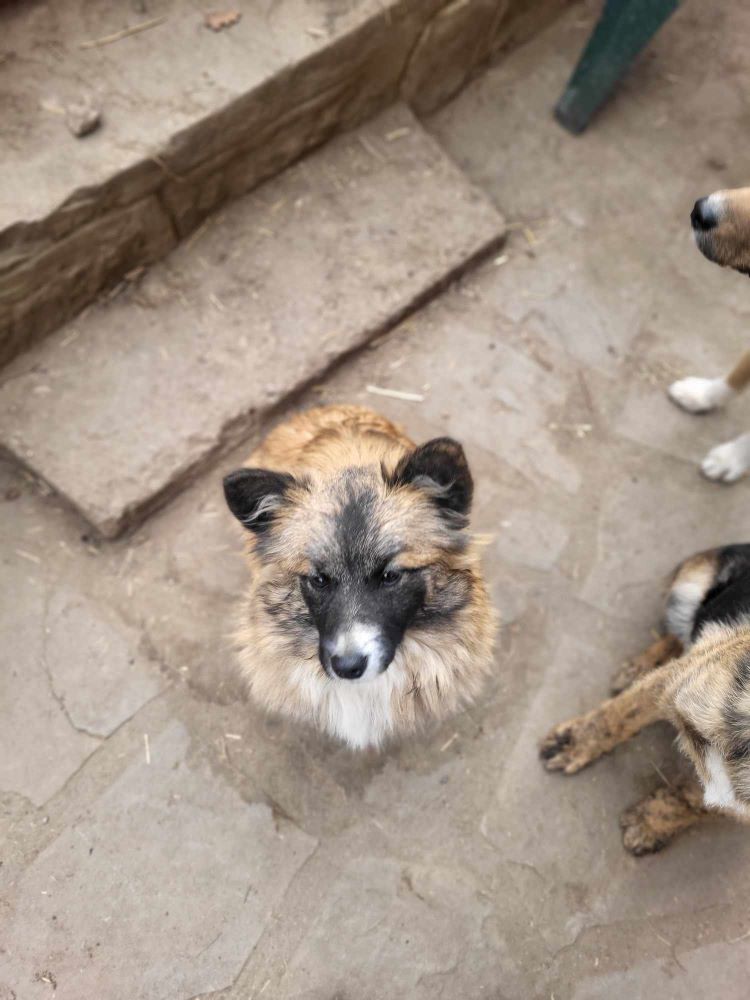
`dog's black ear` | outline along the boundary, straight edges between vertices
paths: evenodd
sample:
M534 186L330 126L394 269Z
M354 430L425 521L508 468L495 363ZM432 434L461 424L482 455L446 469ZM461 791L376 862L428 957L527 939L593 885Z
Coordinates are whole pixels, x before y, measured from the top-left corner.
M275 513L284 501L285 494L296 481L291 475L258 468L242 468L227 475L224 479L223 484L226 501L230 510L243 526L256 534L261 534L269 528L273 520Z
M426 491L442 511L455 515L467 516L470 510L473 494L473 481L462 446L452 438L442 437L428 441L400 460L393 475L393 483L410 484Z

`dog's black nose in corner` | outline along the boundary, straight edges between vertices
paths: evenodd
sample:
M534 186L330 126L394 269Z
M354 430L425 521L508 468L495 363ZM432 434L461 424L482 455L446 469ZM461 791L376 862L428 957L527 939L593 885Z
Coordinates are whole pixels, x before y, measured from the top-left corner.
M707 231L716 227L719 221L716 210L711 206L709 197L705 197L696 201L691 214L691 222L694 229L702 231Z
M331 667L334 673L339 677L343 679L350 680L360 678L364 673L367 668L368 660L366 656L354 654L355 655L332 655L330 661Z

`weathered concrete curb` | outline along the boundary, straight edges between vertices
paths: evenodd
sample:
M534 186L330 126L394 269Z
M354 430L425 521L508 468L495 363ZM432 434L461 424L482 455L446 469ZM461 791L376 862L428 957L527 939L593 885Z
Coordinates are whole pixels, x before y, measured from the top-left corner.
M132 270L159 260L225 202L247 192L338 131L355 126L395 100L400 92L418 112L431 110L454 94L477 67L501 47L519 43L570 0L451 0L391 0L386 4L363 3L346 21L298 58L290 57L261 81L206 115L197 112L193 123L167 136L152 128L154 148L123 159L122 146L130 147L132 140L115 145L113 172L96 172L36 219L13 216L13 184L0 221L0 365L64 323ZM111 61L128 57L127 49L102 48L88 73L115 76ZM127 42L153 47L145 50L152 62L159 62L158 32ZM80 157L81 143L59 148L60 157ZM106 142L106 128L85 142ZM33 162L29 162L27 184L35 184ZM57 173L46 162L43 174ZM4 74L14 72L11 59ZM8 88L19 85L9 77Z
M174 492L208 458L247 435L276 406L325 373L340 358L390 328L503 238L505 224L489 201L470 184L404 105L397 105L358 130L343 136L242 200L121 295L94 308L12 363L4 372L0 392L0 444L59 492L104 536L115 536Z

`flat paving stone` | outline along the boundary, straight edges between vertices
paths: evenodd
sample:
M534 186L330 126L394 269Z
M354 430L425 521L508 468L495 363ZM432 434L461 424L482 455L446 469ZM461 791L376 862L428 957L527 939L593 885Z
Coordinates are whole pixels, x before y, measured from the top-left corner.
M14 881L6 895L10 905L4 916L0 962L0 988L29 1000L49 1000L52 991L58 1000L128 996L129 1000L178 1000L230 986L298 869L315 850L316 840L286 822L278 829L269 805L247 804L204 764L189 760L189 735L176 721L150 742L150 764L143 758L133 761L121 777Z
M3 668L0 672L0 706L2 710L2 724L0 728L0 790L21 794L36 805L42 805L58 790L101 743L94 735L77 729L72 725L61 702L53 692L49 674L45 668L44 606L46 595L44 588L23 578L23 564L19 561L14 568L16 574L12 588L3 586L1 590L0 628L4 634ZM4 575L9 571L9 560L3 560Z
M157 664L149 663L140 648L140 633L120 622L115 623L109 614L86 597L58 589L48 600L45 630L45 654L51 685L75 728L105 739L144 704L164 688L166 681L159 673Z
M0 396L0 441L14 454L64 496L105 536L115 535L178 484L207 457L253 427L271 407L323 373L334 360L377 335L503 237L504 223L494 208L463 176L403 105L394 107L361 129L342 138L235 205L139 283L107 305L98 306L5 369Z
M27 496L10 501L0 498L0 632L3 636L0 683L0 792L18 793L39 807L48 801L115 730L168 684L167 678L143 648L141 631L126 624L114 610L94 601L78 588L80 570L93 560L64 546L47 530ZM0 467L0 491L14 493L14 477L5 466Z
M481 927L489 912L488 902L478 892L479 886L465 873L431 864L424 866L399 863L396 859L365 856L347 864L320 905L315 926L293 958L279 986L279 994L289 1000L309 1000L324 996L387 997L390 991L379 986L391 979L390 969L396 964L401 970L399 989L402 996L435 996L443 977L450 975L473 942L481 936ZM311 975L322 965L329 969L325 989L311 982ZM345 932L342 926L342 914L347 914Z

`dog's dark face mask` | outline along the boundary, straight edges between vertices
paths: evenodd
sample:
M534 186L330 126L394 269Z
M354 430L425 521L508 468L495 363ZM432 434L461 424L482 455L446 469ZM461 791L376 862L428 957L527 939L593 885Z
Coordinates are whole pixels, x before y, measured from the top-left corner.
M296 567L296 589L288 601L299 600L307 620L315 629L319 661L328 676L351 682L373 680L389 667L408 628L446 624L467 600L464 577L439 570L441 556L462 550L473 485L462 447L450 438L432 440L404 457L393 471L364 466L343 470L323 482L299 482L287 475L256 469L240 469L225 479L225 493L230 510L256 537L256 550L264 561L280 560Z

